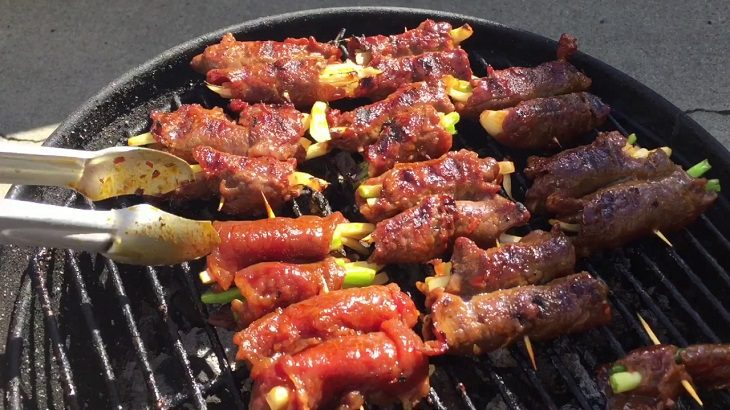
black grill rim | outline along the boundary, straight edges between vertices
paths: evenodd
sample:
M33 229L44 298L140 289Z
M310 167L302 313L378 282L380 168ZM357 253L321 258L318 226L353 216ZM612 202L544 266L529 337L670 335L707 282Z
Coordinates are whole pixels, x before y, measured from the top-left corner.
M44 144L50 146L65 146L84 124L93 123L98 113L115 100L128 98L135 82L152 80L155 72L203 49L205 45L215 42L226 32L240 33L263 27L271 27L291 21L306 22L313 18L340 19L344 17L430 18L469 22L477 27L484 26L502 31L505 35L554 50L556 42L531 33L510 28L487 20L446 12L390 7L357 7L321 9L291 13L249 21L207 34L166 51L154 59L131 70L105 88L65 120ZM657 121L666 120L669 115L673 116L671 138L684 135L690 141L682 141L678 162L686 165L697 156L686 148L697 144L716 167L712 172L726 182L730 171L730 153L697 123L659 95L612 67L582 53L578 53L571 61L594 79L593 91L602 97L606 86L624 88L623 98L633 99L632 110L656 111ZM17 338L23 331L34 286L43 308L48 306L48 291L44 281L44 261L49 252L41 248L31 260L21 285L21 291L16 303L8 339L8 364L18 363L22 345L18 347ZM198 408L205 407L200 393L218 391L224 383L230 386L234 379L228 366L220 363L224 373L203 386L195 383L190 374L184 375L191 391L164 398L160 394L151 371L145 372L150 379L147 384L158 407L176 406L190 401ZM681 332L672 325L671 320L652 299L639 282L625 267L615 267L611 275L625 277L635 289L651 316L644 315L653 326L657 321L668 334L667 341L686 344ZM543 359L554 363L581 408L595 408L596 402L583 394L564 362L563 353L575 353L570 349L557 348L551 344L545 346ZM499 391L505 404L511 408L525 408L517 393L511 390L488 357L478 361L487 374L480 376L483 382L490 380ZM51 321L46 318L46 331L54 342L54 352L58 362L62 379L73 380L73 374L66 358L67 353L58 335L58 324L53 316ZM662 278L664 274L643 253L637 252L657 277L656 286L668 285L670 294L679 295L680 304L690 315L697 314L670 281ZM161 314L171 335L177 332L176 324L167 316L164 290L160 285L154 269L148 268L147 272L161 307ZM616 296L612 295L612 303L631 329L645 342L649 343L635 317ZM509 349L525 375L534 384L538 380L519 347ZM18 377L8 379L8 407L21 408ZM730 242L704 214L700 222L714 234L724 248L730 249ZM628 123L631 129L642 129L641 125L619 114L612 120L617 128L626 133L622 126ZM699 278L674 249L669 249L670 257L677 261L686 275ZM603 327L602 332L615 352L621 354L624 350L611 331ZM78 398L71 382L71 390L65 392L66 404L73 408L78 407ZM717 299L712 296L710 303L718 307L724 322L730 322L727 311ZM29 188L15 186L8 194L8 198L20 198ZM705 338L716 340L716 336L709 325L699 320ZM216 336L212 336L208 325L206 329L219 359L222 347ZM175 343L177 359L187 366L184 349L179 346L179 337ZM445 408L433 388L429 397L436 408ZM101 362L105 361L104 346L92 341ZM712 255L686 230L691 241L706 255ZM81 281L75 281L80 301L84 299L85 290ZM474 405L469 396L462 390L463 404L471 409ZM729 278L714 258L714 267L726 282ZM729 200L723 195L716 206L728 210ZM535 387L542 398L552 399L538 382ZM108 389L114 397L113 379L105 374ZM88 305L82 313L94 322L93 312ZM239 408L243 402L237 394L232 394L234 402ZM603 277L591 265L587 268L594 276ZM703 287L700 292L707 294L704 282L693 282ZM204 313L205 307L198 302L195 309ZM194 279L185 277L191 290ZM119 408L120 402L111 396L111 401ZM186 263L181 270L190 272ZM172 104L180 105L179 96ZM12 352L10 347L19 348L19 352ZM551 408L556 405L548 401L547 406ZM114 262L108 262L113 272ZM69 204L77 198L72 195ZM127 311L133 323L135 318ZM459 390L464 385L458 381Z

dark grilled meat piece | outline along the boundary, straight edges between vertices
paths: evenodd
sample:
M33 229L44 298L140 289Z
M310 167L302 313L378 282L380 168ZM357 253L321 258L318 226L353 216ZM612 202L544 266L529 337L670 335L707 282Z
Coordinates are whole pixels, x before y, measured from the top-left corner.
M306 38L288 38L283 41L237 41L231 32L223 36L220 43L207 46L204 52L192 58L191 65L195 71L204 74L213 69L234 69L243 67L257 61L274 61L286 58L292 58L308 56L314 54L319 54L329 61L336 62L341 59L341 51L335 44L321 43L312 37Z
M421 23L415 28L396 35L356 36L349 38L347 42L347 48L351 58L355 58L357 53L367 53L371 56L381 56L398 57L423 54L429 52L449 50L459 47L454 42L450 34L451 24L444 22L438 22L428 19Z
M307 215L296 218L277 217L252 221L242 221L214 222L214 226L220 237L221 243L207 258L207 270L222 289L227 290L233 282L235 273L241 269L259 262L275 261L294 262L313 262L322 260L328 255L336 226L347 221L338 211L326 217L322 217Z
M407 164L396 164L394 168L380 176L365 180L362 185L381 185L382 189L375 203L370 206L358 191L355 198L361 212L369 222L378 222L414 206L426 196L437 194L447 194L458 200L478 200L490 197L499 192L501 180L498 162L492 158L479 158L475 152L467 150L449 152L439 158L427 161Z
M555 228L550 232L538 230L531 232L517 243L505 244L485 250L480 248L472 241L462 236L456 240L451 260L451 276L446 287L446 292L461 295L467 295L511 288L526 285L547 283L557 277L575 273L575 251L571 242L559 229Z
M201 166L205 175L205 181L212 195L201 195L202 198L219 195L223 199L222 213L237 215L255 216L265 214L266 210L262 195L265 195L271 207L276 210L293 198L299 196L299 188L290 185L289 176L295 172L296 166L296 160L280 161L270 157L260 157L254 158L224 153L206 146L198 146L193 151L193 157ZM190 197L192 190L182 187L183 194L176 196L179 198Z
M713 389L730 389L730 344L701 344L699 345L694 345L679 349L678 353L681 361L685 366L687 372L691 375L693 382L704 388Z
M521 204L510 201L497 195L479 202L455 201L449 195L433 195L424 198L419 204L391 218L378 223L372 235L375 249L370 257L370 261L378 264L401 263L423 263L441 256L450 249L457 237L465 236L480 244L493 244L500 234L513 227L524 225L529 219L529 213Z
M520 102L516 107L507 109L496 114L504 114L501 125L498 129L487 128L488 132L500 143L509 147L524 149L537 149L547 147L555 144L553 137L562 145L569 144L574 138L591 130L603 124L610 113L610 107L603 103L597 96L584 92L541 98ZM485 112L480 118L485 125Z
M369 166L368 171L370 176L377 176L390 169L397 163L408 163L437 158L449 151L452 145L452 135L440 124L441 118L434 107L427 105L420 105L395 114L391 120L384 124L377 141L365 148L364 157Z
M356 97L364 97L374 100L379 100L384 98L395 91L404 84L422 81L439 81L445 76L450 75L459 79L468 80L473 76L466 51L459 49L445 51L424 53L419 55L395 58L375 56L370 63L371 67L381 70L381 73L373 77L361 79L356 93Z
M683 365L676 363L677 347L669 345L655 345L630 352L626 357L616 362L611 366L604 366L599 370L598 383L602 388L607 398L607 408L611 410L669 409L675 407L678 398L682 388L680 383L682 379L691 380L687 374ZM609 383L610 369L614 366L624 366L628 372L639 372L642 378L639 386L631 391L618 394L614 393Z
M285 409L303 409L332 408L352 410L360 409L367 399L368 404L380 406L396 403L406 403L410 407L426 396L429 390L429 368L422 341L407 325L398 320L391 320L383 323L377 331L365 334L341 336L293 354L283 356L271 365L254 372L253 377L255 382L250 408L256 410L270 410L265 395L274 388L285 389L289 399Z
M336 258L328 257L322 261L305 264L300 264L280 262L264 262L252 265L238 271L235 276L235 285L240 291L244 301L237 303L231 305L238 328L243 329L253 321L280 307L285 307L320 294L341 289L345 275L345 268L336 263Z
M654 150L645 158L633 158L627 150L627 140L617 131L600 133L592 144L563 151L551 157L529 157L525 171L526 176L534 181L526 195L525 204L531 212L564 213L574 212L580 208L579 198L609 184L628 178L642 180L669 174L678 168L662 150Z
M227 98L237 98L248 102L283 103L291 103L300 108L307 108L317 101L333 101L350 96L351 92L348 88L322 82L318 77L329 61L323 57L308 56L300 58L282 59L271 61L256 61L239 68L228 68L214 69L207 72L206 77L208 83L222 87L224 91L221 95Z
M730 387L730 345L714 344L702 344L681 348L671 345L657 345L636 349L623 358L610 365L604 366L598 371L598 382L608 400L607 407L612 410L629 409L669 409L675 407L682 389L681 380L687 380L700 387L711 389L724 389ZM634 389L616 394L611 387L609 381L612 367L622 366L628 372L638 372L641 376L640 384Z
M434 107L438 112L449 113L454 111L454 107L447 93L444 84L440 81L430 83L420 82L402 85L394 92L383 100L345 112L337 110L329 110L327 117L331 130L332 144L340 149L352 152L362 152L365 146L377 141L385 124L393 119L394 115L419 105L426 105Z
M418 319L419 313L410 297L401 291L395 283L385 286L375 286L339 290L326 293L307 299L271 313L255 321L251 325L234 336L234 341L239 347L237 359L248 362L255 367L279 355L294 353L310 346L335 337L378 331L384 322L393 319L403 321L409 328L414 326Z
M205 145L227 153L254 157L268 156L281 160L292 158L303 159L304 151L299 141L305 132L303 115L290 106L274 106L258 105L242 107L242 114L247 117L241 119L238 126L227 117L221 108L206 109L197 104L185 104L173 112L152 111L152 123L151 132L156 140L171 152L188 160L192 160L191 151L198 146Z
M684 171L680 169L668 175L649 180L631 180L603 188L580 199L581 211L568 215L557 215L561 221L579 224L579 232L574 242L580 255L586 255L597 249L615 248L642 237L652 234L655 229L665 233L683 228L694 221L716 201L717 193L705 191L706 179L693 179Z
M608 289L605 283L585 273L581 273L557 279L543 286L530 285L476 295L469 299L445 292L443 288L437 288L429 298L434 301L424 325L424 335L426 339L436 339L428 343L436 350L445 350L454 354L481 354L506 346L527 335L533 340L548 340L565 334L579 332L607 324L611 319L611 309L607 299Z
M456 103L457 111L468 118L477 118L482 111L503 109L515 106L520 102L534 99L578 92L587 90L591 84L591 80L565 60L557 60L544 63L535 67L512 67L501 70L494 70L486 77L472 80L473 93L465 103Z

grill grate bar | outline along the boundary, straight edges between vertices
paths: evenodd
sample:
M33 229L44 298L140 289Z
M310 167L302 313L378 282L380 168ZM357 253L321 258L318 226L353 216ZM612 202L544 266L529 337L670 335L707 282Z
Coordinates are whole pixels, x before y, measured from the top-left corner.
M438 394L434 388L430 387L428 395L428 399L430 403L431 404L438 410L447 410L447 409L441 400Z
M101 337L101 332L97 321L93 312L93 304L86 290L79 265L73 251L67 249L65 252L67 265L71 273L72 278L77 290L81 302L80 307L90 334L94 350L100 362L109 396L108 397L115 408L122 408L117 389L115 384L116 378L107 353L105 345Z
M725 248L730 249L730 241L725 237L723 233L720 232L714 224L705 214L700 215L700 220L704 223L705 227L713 233L717 239Z
M554 368L558 370L559 373L566 383L566 385L583 409L591 410L592 408L587 401L585 396L579 387L573 375L569 372L553 347L548 347L549 356Z
M21 279L21 283L18 296L13 308L6 347L6 352L21 352L24 343L23 332L31 303L31 281L26 269ZM21 409L21 395L21 377L20 373L22 359L20 354L6 354L7 368L10 373L6 375L7 379L7 389L5 397L5 402L10 409Z
M164 402L156 381L156 378L152 370L147 351L134 318L126 291L122 282L118 267L111 259L106 259L106 265L109 272L116 296L120 305L127 329L132 339L133 346L138 359L142 367L142 371L147 389L152 399L152 404L158 408L162 408Z
M687 345L686 339L682 336L676 327L674 326L661 309L653 300L653 299L642 286L633 274L624 267L614 267L613 271L618 272L630 282L643 302L664 326L668 330L672 337L676 340L683 346Z
M710 263L710 264L718 275L720 276L727 285L730 286L730 277L727 273L719 264L716 258L707 251L699 242L694 235L692 235L690 231L686 229L685 233L690 242L693 244L702 255L703 259Z
M625 352L626 353L621 344L612 332L608 328L607 326L603 326L599 328L600 333L601 332L616 355L620 357L625 356Z
M52 257L52 250L45 248L39 248L36 254L32 257L30 262L31 266L30 275L43 312L45 328L51 341L52 346L60 371L63 388L67 403L71 408L78 409L79 406L76 387L73 380L73 374L68 357L67 350L61 337L57 318L56 314L53 310L52 302L49 294L46 280L47 264Z
M695 309L694 310L678 290L666 277L652 260L642 253L641 255L643 263L653 272L660 282L664 285L674 298L685 311L702 330L705 335L715 343L719 343L720 340L716 334L709 327Z
M238 393L238 388L229 362L222 344L215 329L204 319L203 324L204 329L208 337L222 373L216 379L218 381L222 379L228 389L234 405L239 408L244 407L243 401ZM198 289L195 285L194 279L189 264L186 262L180 265L183 272L182 277L189 291L193 297L193 304L197 312L201 318L207 318L208 314L206 306L202 303ZM209 394L210 390L204 387L203 391Z
M511 391L505 382L502 376L495 371L493 365L488 357L484 357L483 363L487 370L492 380L497 386L500 393L505 403L510 409L517 410L521 410L523 408L514 392ZM478 369L476 370L480 373L482 372Z
M184 347L178 333L178 329L176 325L169 315L169 309L165 297L165 291L160 282L156 270L152 267L147 267L147 276L151 283L157 303L158 312L167 326L168 333L173 342L173 349L175 356L182 367L185 380L191 389L196 408L205 409L206 405L200 387L196 381Z
M538 377L527 357L523 354L523 350L519 348L511 349L512 356L518 363L522 371L536 389L544 404L550 409L557 409L557 405L556 405ZM535 353L538 353L536 349Z
M730 314L724 306L707 287L699 276L695 273L678 253L672 248L665 248L666 251L675 262L691 280L693 283L713 306L726 322L730 323ZM646 260L650 259L642 252L642 258Z

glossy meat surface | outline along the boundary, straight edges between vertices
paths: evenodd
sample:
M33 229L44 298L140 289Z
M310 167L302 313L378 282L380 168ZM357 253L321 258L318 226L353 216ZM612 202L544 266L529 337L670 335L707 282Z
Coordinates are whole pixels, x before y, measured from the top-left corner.
M322 261L305 264L300 264L280 262L263 262L252 265L238 271L235 276L235 285L241 292L243 300L234 311L239 329L248 326L251 322L280 307L285 307L320 294L341 289L345 275L345 269L336 263L335 257L328 257Z
M270 61L257 61L240 68L215 69L208 71L206 77L208 83L223 87L231 98L237 98L247 102L284 103L290 103L299 108L307 108L317 101L333 101L350 95L345 88L320 82L319 77L321 72L328 63L323 57L308 57Z
M278 386L286 388L289 393L289 401L284 409L300 409L333 408L355 410L360 409L364 403L381 406L401 402L413 405L427 394L429 389L428 374L428 361L423 352L423 342L407 325L397 319L384 322L375 332L359 335L346 335L331 339L295 354L282 356L276 362L255 374L255 384L250 408L268 410L269 406L265 399L266 393Z
M532 231L519 242L481 250L471 239L461 237L456 240L451 260L451 277L446 288L446 292L462 295L480 293L526 285L547 283L557 277L575 273L575 251L571 242L560 230L554 228L551 232L539 231Z
M535 67L512 67L505 69L492 71L490 75L472 81L473 93L465 103L457 103L457 111L466 117L477 118L483 110L495 110L513 107L521 102L538 98L572 93L587 90L591 84L591 80L565 60L556 60L541 64Z
M383 125L377 141L365 148L364 157L369 166L368 171L370 176L377 176L390 169L397 163L408 163L437 158L449 151L452 145L452 135L445 130L440 124L441 118L434 107L427 105L419 105L411 109L402 111L394 115L392 119Z
M229 69L240 68L257 61L273 61L285 58L291 58L307 56L314 53L319 54L332 61L340 60L341 52L335 44L321 43L312 37L304 38L288 38L283 41L237 41L232 33L226 33L219 43L208 46L201 54L195 56L191 62L192 68L199 73L204 74L213 69Z
M328 111L328 122L331 127L332 144L337 148L353 152L361 152L365 146L374 142L379 138L383 125L392 119L397 114L418 105L428 105L434 107L438 112L449 113L455 110L442 82L438 81L433 83L419 82L402 85L394 92L382 100L371 104L358 107L350 111L344 112L333 110Z
M446 22L438 22L428 19L420 23L417 28L408 30L403 33L393 35L355 36L348 39L347 48L352 59L359 52L369 53L375 55L398 57L421 54L427 52L448 50L458 47L454 43L450 33L452 26Z
M258 319L248 327L235 335L234 341L239 347L237 359L250 363L254 366L265 363L279 355L295 353L310 346L335 337L378 331L383 322L392 319L402 320L410 328L416 324L419 313L410 297L401 291L397 285L391 284L386 286L375 286L337 290L319 295L277 310Z
M371 222L378 222L414 206L424 197L436 194L447 194L458 200L480 200L491 196L499 192L501 179L498 162L490 157L480 159L475 152L467 150L449 152L439 158L427 161L405 164L396 164L394 168L377 177L364 180L363 185L383 185L379 196L374 204L368 205L365 199L357 191L355 198L361 214Z
M214 222L214 226L220 237L221 243L207 258L207 270L224 290L228 289L233 282L236 271L259 262L275 261L296 262L312 262L322 260L327 256L336 226L347 221L340 213L336 212L326 217L306 215L296 218L279 217L252 221L242 221Z
M306 152L300 141L308 130L305 121L305 115L290 104L271 105L267 104L249 104L239 100L232 100L228 107L239 113L238 124L247 129L249 133L249 146L248 155L254 157L267 156L282 160L290 158L295 158L300 162L304 160Z
M370 257L370 261L378 264L399 263L423 263L441 256L451 248L456 238L465 236L480 244L494 244L499 235L509 228L526 224L529 219L529 213L523 206L496 195L479 202L463 201L455 201L449 195L433 195L424 198L419 204L391 218L379 222L372 234L375 249Z
M469 299L448 293L439 287L430 299L434 301L431 306L431 312L424 326L425 339L435 339L431 344L455 354L481 354L506 346L526 335L533 340L547 340L566 334L583 331L609 323L611 316L611 309L607 299L608 289L605 283L585 273L581 273L557 279L543 286L530 285L476 295Z
M584 92L534 99L519 103L516 107L507 109L507 114L502 125L502 132L492 136L500 143L513 148L528 149L538 149L556 144L552 138L557 138L561 145L567 145L576 137L589 131L604 123L610 112L610 107L603 103L597 96Z
M645 236L651 235L655 229L665 233L683 228L694 221L716 201L717 193L705 191L706 179L694 179L680 169L668 175L646 181L632 180L603 188L581 199L581 212L559 218L567 222L580 224L580 229L574 242L580 255L585 255L596 249L614 248Z
M730 344L700 344L689 346L679 350L679 355L688 373L692 376L693 382L704 388L715 389L726 389L730 388Z
M611 410L657 410L674 408L682 388L681 379L691 380L683 366L675 362L677 347L669 345L656 345L635 350L631 352L624 358L617 361L611 366L605 366L599 370L598 382L607 398L607 408ZM639 372L642 378L638 387L630 391L617 394L614 393L609 383L610 369L614 366L624 366L628 372Z
M609 184L628 178L632 178L642 180L668 174L679 169L662 150L655 150L645 158L633 158L625 148L628 142L618 131L604 133L600 133L593 143L563 151L551 157L529 157L524 171L526 176L534 181L526 195L525 204L532 212L565 213L579 209L579 198Z
M373 100L380 100L397 90L401 85L421 81L439 81L445 76L450 75L460 79L467 80L471 79L472 73L467 54L464 50L456 49L446 51L425 53L420 55L395 58L375 56L369 65L381 71L381 73L371 78L366 78L361 80L355 96L369 98Z
M282 205L298 195L298 189L290 185L288 177L296 171L296 160L292 158L287 161L280 161L270 157L248 157L224 153L206 146L198 146L193 151L193 157L201 166L211 187L218 192L223 201L223 205L220 210L226 214L252 216L264 215L266 210L262 195L265 195L272 208L277 209Z

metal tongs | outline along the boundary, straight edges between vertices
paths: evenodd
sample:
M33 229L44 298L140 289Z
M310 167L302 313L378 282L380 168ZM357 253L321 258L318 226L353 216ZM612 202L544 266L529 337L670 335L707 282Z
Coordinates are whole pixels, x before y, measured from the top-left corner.
M168 265L199 258L208 254L220 241L211 221L197 221L178 217L147 204L109 211L84 210L16 200L4 199L0 201L0 243L11 243L19 245L57 247L101 253L118 262L142 265ZM140 193L155 195L170 192L183 183L194 179L194 173L189 164L176 156L160 151L142 148L116 147L94 152L45 147L0 145L0 181L18 184L63 186L74 189L90 199L99 200L121 195Z

